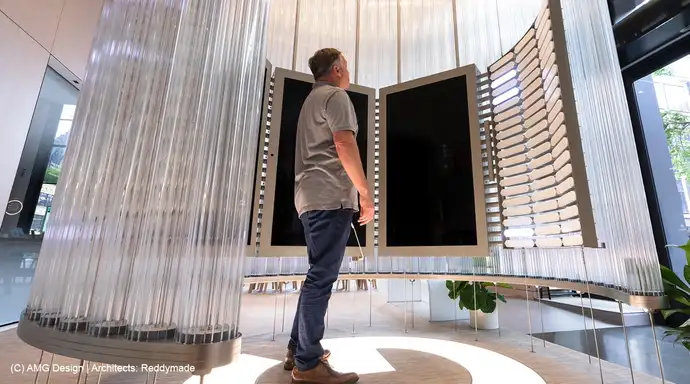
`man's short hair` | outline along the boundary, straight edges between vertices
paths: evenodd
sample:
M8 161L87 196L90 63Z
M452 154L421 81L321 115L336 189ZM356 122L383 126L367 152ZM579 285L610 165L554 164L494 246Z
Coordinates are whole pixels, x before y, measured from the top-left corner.
M324 48L315 52L308 62L309 67L316 81L317 80L326 75L331 70L333 66L341 57L341 52L334 48Z

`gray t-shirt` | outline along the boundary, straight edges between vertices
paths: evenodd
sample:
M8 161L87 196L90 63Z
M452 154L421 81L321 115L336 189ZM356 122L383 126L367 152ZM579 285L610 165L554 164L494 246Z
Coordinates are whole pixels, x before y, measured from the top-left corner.
M358 196L357 191L347 174L337 154L333 136L336 131L352 131L356 136L358 129L356 115L352 104L345 90L323 82L317 82L302 106L298 122L295 155L295 205L299 216L309 211L320 210L333 210L342 208L358 210Z

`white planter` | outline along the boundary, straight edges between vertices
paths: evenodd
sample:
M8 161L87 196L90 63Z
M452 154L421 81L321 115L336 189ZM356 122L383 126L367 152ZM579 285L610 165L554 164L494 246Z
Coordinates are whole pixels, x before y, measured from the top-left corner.
M496 311L487 314L481 311L470 311L469 318L471 327L475 329L475 313L476 315L476 328L484 330L494 330L499 328L499 323L498 312Z

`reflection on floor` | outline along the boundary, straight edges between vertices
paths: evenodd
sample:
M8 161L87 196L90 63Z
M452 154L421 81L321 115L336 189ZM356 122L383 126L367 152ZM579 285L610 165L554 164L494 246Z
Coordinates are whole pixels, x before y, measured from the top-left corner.
M627 327L633 369L638 372L644 372L659 377L660 376L653 336L649 326ZM657 329L657 335L664 368L665 378L677 383L690 383L690 376L687 371L690 364L690 353L680 345L674 347L672 339L663 339L663 333L662 329ZM604 360L628 367L628 359L625 347L625 337L622 326L614 328L597 329L597 339L600 356ZM549 332L541 334L535 334L535 337L575 350L587 353L596 358L596 350L594 342L594 332L590 329L586 331Z
M41 245L40 241L26 239L0 239L0 326L17 321L29 298L30 286L35 271L38 254Z
M588 310L584 311L584 316L590 316L590 303L595 318L616 326L621 326L624 324L622 319L620 309L618 303L613 301L593 298L591 301L585 297L583 301L580 297L554 297L552 300L545 299L541 302L548 306L566 310L581 316L583 315L583 306ZM621 304L626 326L650 326L650 321L648 314L642 309L623 304Z

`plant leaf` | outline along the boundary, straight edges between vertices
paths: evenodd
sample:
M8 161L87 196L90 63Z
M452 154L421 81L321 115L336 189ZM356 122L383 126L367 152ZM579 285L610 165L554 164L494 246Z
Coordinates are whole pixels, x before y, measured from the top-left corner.
M686 257L689 264L690 262L690 237L686 243L686 244L677 247L684 250L686 254Z
M683 309L678 309L662 310L661 312L665 320L666 319L674 314L679 313L686 314L690 315L690 308L687 308Z
M665 289L667 296L676 301L690 307L690 296L688 293L684 292L673 286L666 286Z
M487 301L481 310L485 313L493 313L495 310L497 305L495 300L487 300Z
M497 294L497 298L504 303L506 303L506 299L505 299L504 295L501 294Z
M464 289L460 294L460 300L465 307L470 310L476 310L477 308L477 304L474 298L474 293L472 289Z
M686 292L690 293L690 287L677 276L672 270L665 266L661 266L661 272L663 280L668 284L673 285Z
M495 301L490 298L490 294L487 290L483 289L479 290L479 288L476 293L477 309L483 312L488 313L491 304L489 303L494 303L494 310L495 308Z

